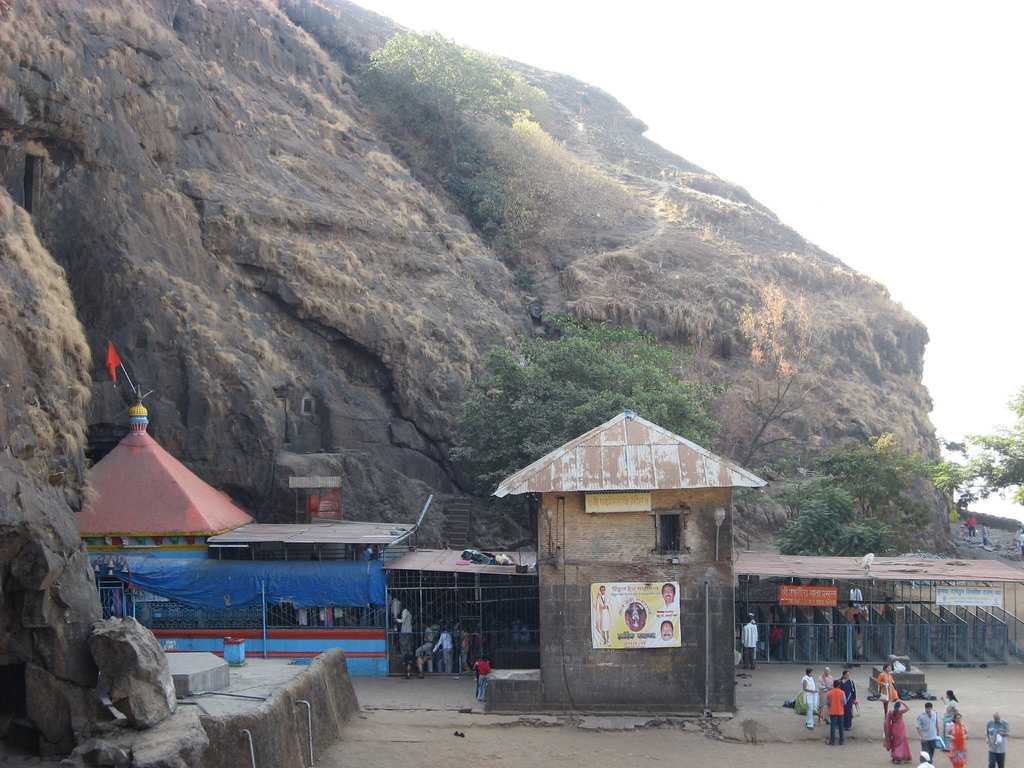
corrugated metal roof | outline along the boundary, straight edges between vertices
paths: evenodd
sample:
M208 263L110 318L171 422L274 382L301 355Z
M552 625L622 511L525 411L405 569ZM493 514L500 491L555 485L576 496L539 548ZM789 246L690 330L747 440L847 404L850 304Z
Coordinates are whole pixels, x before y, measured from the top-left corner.
M435 550L420 549L407 553L397 560L385 564L385 570L411 570L445 572L457 572L516 575L514 566L487 565L475 564L461 557L461 550ZM531 574L536 574L537 555L534 551L507 553L514 563L524 564L529 567Z
M1000 560L931 559L909 556L897 557L875 557L870 568L870 578L881 581L966 581L989 582L1024 582L1024 571ZM863 580L867 579L861 557L790 556L773 553L741 552L734 567L737 574L770 577L789 577L852 580Z
M737 487L761 487L768 484L750 472L663 428L627 411L553 451L501 482L494 494L499 497L525 493L687 489Z
M267 524L253 523L208 539L209 544L237 544L267 542L291 544L389 544L404 535L412 526L407 524L348 521L340 521L328 523L293 524Z

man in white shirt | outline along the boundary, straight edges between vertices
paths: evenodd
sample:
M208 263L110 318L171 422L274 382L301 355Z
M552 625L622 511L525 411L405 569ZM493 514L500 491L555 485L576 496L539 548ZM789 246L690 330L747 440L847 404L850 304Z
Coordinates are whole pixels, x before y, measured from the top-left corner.
M758 641L758 630L754 614L750 613L748 623L743 626L741 634L742 653L743 661L743 668L751 670L755 669L755 661L756 649Z
M440 661L440 672L445 673L452 673L452 668L453 642L451 634L445 626L441 631L440 635L433 649L435 655L439 649L442 651L442 657Z
M850 589L850 600L856 607L860 607L860 605L863 601L863 597L862 592L860 588L855 586Z
M813 669L807 668L801 682L807 708L807 712L805 726L808 729L813 730L815 726L815 713L817 712L818 704L817 684L813 676Z

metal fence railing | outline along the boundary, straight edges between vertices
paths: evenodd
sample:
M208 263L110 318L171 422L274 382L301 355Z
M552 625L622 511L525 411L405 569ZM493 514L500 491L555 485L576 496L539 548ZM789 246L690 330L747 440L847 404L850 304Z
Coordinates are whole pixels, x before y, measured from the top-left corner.
M759 640L755 659L761 662L850 664L860 662L884 662L891 654L908 655L916 662L1005 662L1011 650L1007 623L998 616L984 612L958 613L943 609L938 612L927 610L913 612L914 621L895 623L871 623L867 624L821 623L759 624ZM741 631L741 624L737 629L737 638Z

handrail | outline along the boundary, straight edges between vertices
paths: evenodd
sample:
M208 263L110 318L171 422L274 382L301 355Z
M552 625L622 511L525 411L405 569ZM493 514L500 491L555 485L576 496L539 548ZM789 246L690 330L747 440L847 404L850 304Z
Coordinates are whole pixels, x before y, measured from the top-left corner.
M251 762L251 768L257 768L255 759L253 739L251 731L248 729L241 729L241 732L247 736Z
M296 705L300 704L305 705L307 712L308 732L309 744L310 768L313 768L314 763L313 748L313 738L311 712L311 705L309 701L305 700L297 700Z

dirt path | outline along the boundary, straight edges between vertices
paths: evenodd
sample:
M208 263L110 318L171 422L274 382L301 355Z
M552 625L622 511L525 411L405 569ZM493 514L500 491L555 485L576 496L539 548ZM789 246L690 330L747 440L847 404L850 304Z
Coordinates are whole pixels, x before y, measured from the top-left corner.
M502 766L506 768L592 768L603 765L630 766L683 765L704 767L752 765L762 768L781 768L827 762L836 768L890 765L881 743L880 705L865 700L849 741L842 748L825 745L827 731L820 727L810 733L803 728L802 719L780 705L799 681L802 670L787 665L757 669L752 676L737 679L738 716L711 727L698 721L667 718L574 715L502 716L473 711L472 680L356 680L363 711L346 727L339 742L315 762L324 768L406 768L410 765ZM1010 765L1024 745L1024 683L1024 667L1015 664L983 669L951 669L941 666L925 667L931 692L953 688L960 696L971 733L968 746L969 766L984 765L986 748L981 732L992 709L998 707L1011 726ZM744 722L756 721L760 744L744 742ZM853 675L865 698L868 668L856 668ZM940 753L935 765L946 768L949 760ZM923 708L923 702L911 701L913 716Z

